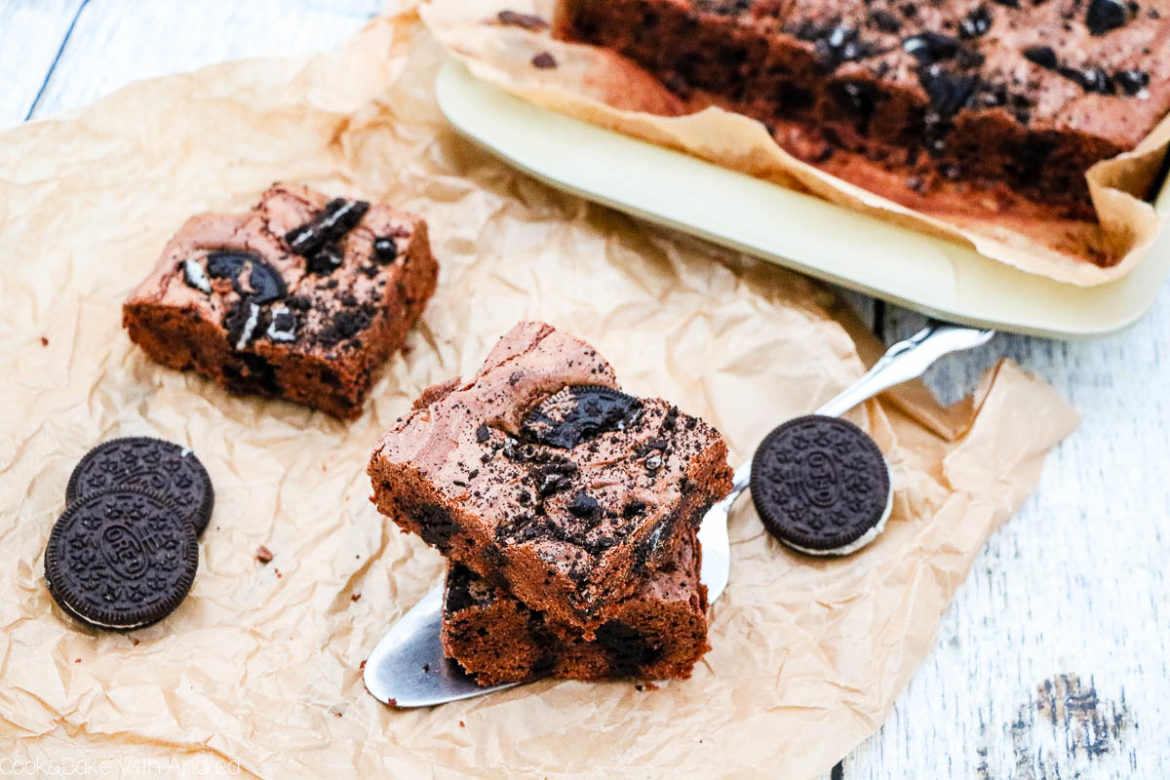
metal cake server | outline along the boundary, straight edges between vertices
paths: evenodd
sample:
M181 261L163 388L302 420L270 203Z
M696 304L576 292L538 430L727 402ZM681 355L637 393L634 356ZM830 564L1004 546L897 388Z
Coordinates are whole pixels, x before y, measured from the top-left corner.
M364 681L369 693L382 702L401 708L431 706L515 687L518 683L481 687L454 662L445 657L440 637L444 585L438 584L388 630L367 660L364 669ZM943 355L984 345L995 335L995 331L932 322L919 333L890 347L868 372L814 413L835 417L890 388L920 376ZM701 581L707 586L709 603L717 600L727 586L730 572L730 549L727 522L730 509L749 486L752 462L750 458L735 471L732 491L705 514L698 536L702 546Z

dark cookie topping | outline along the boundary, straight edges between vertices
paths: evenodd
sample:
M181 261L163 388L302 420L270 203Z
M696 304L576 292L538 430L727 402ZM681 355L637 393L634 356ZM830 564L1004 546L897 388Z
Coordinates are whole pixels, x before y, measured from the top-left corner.
M640 401L621 392L604 387L580 386L567 388L549 397L529 413L522 426L522 432L527 440L554 447L569 449L608 430L619 430L636 421L642 406Z
M287 233L285 239L294 253L307 257L319 252L327 243L338 241L358 224L370 207L367 201L339 199L331 200L322 211L313 220Z
M1091 33L1098 36L1126 24L1129 18L1129 11L1126 5L1118 0L1090 0L1086 15L1085 22ZM1136 3L1132 4L1136 7Z

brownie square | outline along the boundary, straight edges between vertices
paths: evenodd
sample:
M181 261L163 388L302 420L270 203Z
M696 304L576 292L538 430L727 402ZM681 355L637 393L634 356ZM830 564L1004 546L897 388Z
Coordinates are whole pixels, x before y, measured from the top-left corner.
M660 399L639 399L620 393L612 368L590 345L540 322L520 323L497 343L478 373L468 384L456 379L425 391L409 414L397 421L375 448L369 466L378 511L493 584L506 589L528 607L547 614L551 623L584 633L587 639L606 620L605 607L632 594L644 572L672 560L679 542L697 526L708 507L731 489L726 443L715 429Z
M445 652L483 685L525 681L547 676L585 680L624 678L649 679L688 678L696 662L707 651L706 588L699 581L701 555L697 540L692 533L679 544L674 558L641 579L632 595L606 608L606 618L590 640L550 629L541 613L531 610L505 590L495 587L460 564L449 564L444 597L442 635Z
M384 205L328 197L300 186L277 184L264 193L256 207L243 214L202 214L189 219L166 246L156 266L123 305L123 324L132 340L156 361L174 369L196 371L234 392L257 394L302 403L344 419L359 416L364 398L391 354L401 347L408 329L421 313L436 285L437 266L429 247L426 223L420 218Z

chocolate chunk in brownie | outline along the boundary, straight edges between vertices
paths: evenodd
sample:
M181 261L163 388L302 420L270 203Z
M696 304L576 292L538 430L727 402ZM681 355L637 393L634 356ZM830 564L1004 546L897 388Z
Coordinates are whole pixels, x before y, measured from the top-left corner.
M280 397L315 407L338 417L357 417L365 396L391 354L397 351L434 290L437 274L424 220L384 205L344 199L331 199L300 186L274 185L251 211L240 214L205 214L191 218L167 245L156 267L123 304L123 323L133 340L155 360L172 368L197 371L236 392Z
M445 652L484 685L530 680L545 676L589 680L616 678L657 679L689 677L695 663L707 651L706 588L699 583L700 556L698 543L691 534L679 544L670 561L639 579L633 594L606 608L606 620L596 629L594 640L551 629L544 615L530 609L504 589L495 586L458 563L448 566L443 615L442 634Z
M590 634L605 621L606 606L631 594L640 575L672 559L680 539L698 525L705 510L732 486L726 444L715 429L660 399L633 398L619 391L611 366L589 345L539 322L519 324L499 341L478 373L468 384L454 380L426 391L411 411L388 431L373 452L369 468L379 511L489 581L505 587L530 608L547 613L551 622Z

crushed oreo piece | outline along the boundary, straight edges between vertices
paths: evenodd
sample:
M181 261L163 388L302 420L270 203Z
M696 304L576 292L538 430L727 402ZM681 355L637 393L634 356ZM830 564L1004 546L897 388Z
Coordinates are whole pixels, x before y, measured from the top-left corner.
M956 75L937 64L933 64L919 71L919 79L930 100L932 107L943 117L951 116L964 107L975 91L978 81L972 77Z
M271 312L271 319L267 332L267 337L272 341L286 343L296 341L297 319L295 313L285 306L274 306Z
M1058 61L1055 52L1051 47L1042 45L1029 47L1023 50L1024 57L1035 64L1047 69L1056 69L1058 65Z
M1113 79L1127 95L1135 95L1139 93L1149 85L1150 79L1149 74L1143 71L1137 70L1124 70L1114 74Z
M219 250L208 253L207 258L208 272L212 277L231 280L235 286L240 274L248 263L260 261L260 257L252 253L229 250Z
M642 514L646 511L647 506L645 502L638 500L631 500L624 506L622 514L625 519L630 519Z
M342 265L344 259L344 255L340 245L335 242L328 242L307 259L306 268L309 273L322 275L331 273Z
M210 294L212 290L209 280L201 264L197 261L193 259L186 259L183 264L183 274L184 282L189 286L206 294Z
M633 422L640 413L642 405L639 400L611 388L596 386L568 387L545 399L528 414L521 427L525 440L558 448L570 449L609 430L620 430Z
M904 39L902 49L923 64L928 65L943 59L953 58L958 51L958 40L951 36L938 33L926 32Z
M1058 73L1081 86L1086 92L1107 94L1113 91L1113 84L1109 76L1102 68L1094 66L1082 69L1072 68L1059 68Z
M324 346L331 347L352 339L371 325L377 315L377 306L367 304L354 308L345 308L337 311L329 322L318 332L318 340Z
M227 330L229 342L237 350L243 350L251 340L259 322L261 308L249 297L245 297L235 304L228 312L224 319L224 325Z
M287 295L287 287L281 274L270 265L256 257L252 262L249 283L252 289L254 301L258 304L270 303Z
M1085 20L1090 33L1097 37L1111 30L1126 24L1129 19L1129 11L1126 5L1118 0L1090 0Z
M855 61L867 56L872 51L871 47L860 40L857 28L842 24L838 24L828 30L827 34L821 33L814 36L814 51L821 66L834 69L844 62Z
M596 499L583 492L578 492L567 506L568 511L576 517L584 519L591 519L597 517L601 510L600 505Z
M551 53L545 51L537 54L531 59L531 64L538 69L551 69L557 67L557 62Z
M983 36L989 31L992 25L992 18L990 13L985 7L981 6L974 10L961 20L959 27L961 37L969 39Z
M339 240L358 224L369 208L369 202L358 200L349 200L338 198L329 202L320 214L308 223L290 231L285 235L285 239L294 253L307 257L314 254L329 242Z

